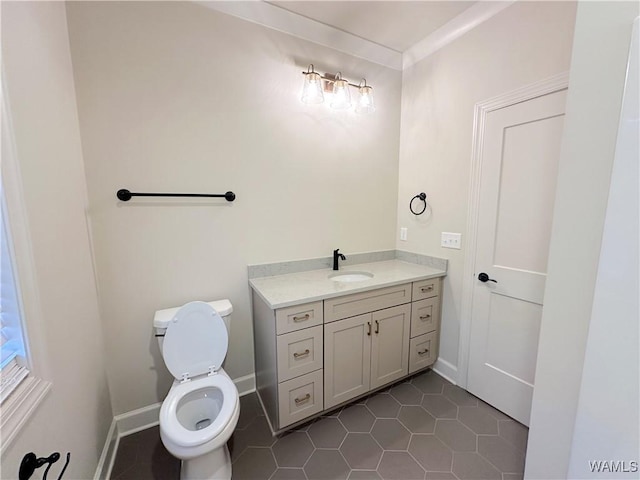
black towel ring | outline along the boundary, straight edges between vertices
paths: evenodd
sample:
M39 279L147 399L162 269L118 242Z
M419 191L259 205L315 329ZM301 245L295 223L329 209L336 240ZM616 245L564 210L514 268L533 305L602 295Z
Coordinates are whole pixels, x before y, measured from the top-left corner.
M415 215L420 215L424 213L426 209L427 205L426 199L426 195L423 191L413 197L410 202L409 207L410 207L410 211ZM415 200L418 199L424 202L423 208L419 212L415 211L414 210L412 205L414 200Z

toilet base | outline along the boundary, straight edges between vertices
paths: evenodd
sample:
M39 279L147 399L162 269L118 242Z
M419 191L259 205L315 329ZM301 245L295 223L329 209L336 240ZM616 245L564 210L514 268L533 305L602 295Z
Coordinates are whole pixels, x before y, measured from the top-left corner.
M226 443L222 448L218 448L204 455L188 460L182 460L180 479L183 480L231 480L232 464L230 454Z

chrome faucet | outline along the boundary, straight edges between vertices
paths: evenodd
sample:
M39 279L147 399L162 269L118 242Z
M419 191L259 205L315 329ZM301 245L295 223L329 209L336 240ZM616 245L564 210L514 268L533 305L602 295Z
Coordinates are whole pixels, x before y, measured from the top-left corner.
M337 271L339 269L338 262L339 258L343 260L346 260L346 258L343 254L339 253L339 249L335 249L333 252L333 270Z

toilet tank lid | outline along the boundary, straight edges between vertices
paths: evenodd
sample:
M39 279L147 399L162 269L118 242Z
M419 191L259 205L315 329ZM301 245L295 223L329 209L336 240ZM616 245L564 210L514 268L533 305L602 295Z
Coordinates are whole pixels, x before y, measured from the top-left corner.
M155 328L166 328L170 321L181 307L170 308L156 311L153 320L153 324ZM225 317L231 314L233 310L231 302L227 299L220 300L207 302L221 317Z

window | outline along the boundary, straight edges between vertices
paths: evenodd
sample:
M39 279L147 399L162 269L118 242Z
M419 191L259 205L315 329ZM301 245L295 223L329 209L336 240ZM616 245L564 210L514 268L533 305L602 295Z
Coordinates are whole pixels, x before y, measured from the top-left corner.
M18 300L14 271L12 249L9 240L6 210L3 192L2 194L2 208L0 208L0 226L1 230L0 247L0 404L4 401L9 395L29 373L26 364L26 354L21 319L21 312Z
M25 205L20 170L17 158L12 125L5 88L5 82L1 81L1 137L0 146L2 162L0 173L0 375L0 454L6 450L50 390L51 384L42 377L48 374L46 356L46 340L38 295L36 278L32 255L31 238L29 234L27 211Z

